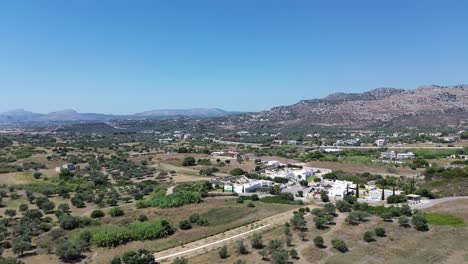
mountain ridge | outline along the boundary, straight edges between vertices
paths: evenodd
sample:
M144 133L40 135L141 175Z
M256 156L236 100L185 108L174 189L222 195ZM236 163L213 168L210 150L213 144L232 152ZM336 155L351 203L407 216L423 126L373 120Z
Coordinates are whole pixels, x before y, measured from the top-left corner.
M448 125L459 125L468 121L468 89L468 85L441 86L437 85L429 85L419 87L413 90L409 90L390 88L379 88L361 93L335 93L321 99L303 100L288 106L281 106L257 113L251 116L251 120L267 120L274 125L295 126L308 124L322 126L359 127L363 127L388 124L397 119L406 116L416 116L423 117L430 114L434 117L440 116L443 120L433 120L434 124L440 121ZM464 119L460 113L467 113Z
M127 115L119 115L95 113L80 113L72 109L67 109L50 112L46 114L35 113L21 109L17 109L5 112L0 114L0 122L9 123L38 122L38 123L45 122L62 122L95 121L107 121L115 119L136 119L147 118L170 117L184 116L191 117L217 117L231 115L239 112L232 112L216 108L192 108L190 109L167 109L153 110Z

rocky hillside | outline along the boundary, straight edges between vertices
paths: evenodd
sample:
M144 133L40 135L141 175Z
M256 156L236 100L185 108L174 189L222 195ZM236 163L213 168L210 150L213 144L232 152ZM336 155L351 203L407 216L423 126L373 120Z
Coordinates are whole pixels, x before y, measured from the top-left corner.
M340 93L332 94L322 99L303 100L293 105L276 107L268 111L261 112L251 116L249 124L259 123L284 126L329 126L357 128L375 126L398 126L413 127L436 126L466 126L468 122L468 85L446 86L438 86L432 85L418 88L414 90L408 90L389 88L379 88L363 93Z

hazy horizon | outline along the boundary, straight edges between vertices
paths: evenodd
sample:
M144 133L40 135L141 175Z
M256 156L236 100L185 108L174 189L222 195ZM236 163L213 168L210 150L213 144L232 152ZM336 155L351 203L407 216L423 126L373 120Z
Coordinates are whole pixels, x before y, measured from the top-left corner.
M244 0L234 2L202 0L194 2L170 1L39 1L25 0L21 1L5 1L0 4L0 92L1 96L0 113L18 108L42 114L69 108L83 113L130 114L156 109L218 108L229 111L255 111L266 110L276 106L293 104L304 99L321 98L335 92L362 92L381 87L412 89L428 84L450 85L468 83L466 62L468 58L467 2L455 1L323 1L276 1Z

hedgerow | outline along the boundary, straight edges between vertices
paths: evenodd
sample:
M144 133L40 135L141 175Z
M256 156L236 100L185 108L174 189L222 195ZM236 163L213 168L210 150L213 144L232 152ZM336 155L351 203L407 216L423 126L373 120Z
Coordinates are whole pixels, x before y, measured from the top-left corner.
M167 220L154 220L153 221L141 222L137 222L126 225L106 225L90 230L92 235L91 242L94 246L101 247L113 247L132 241L152 240L166 237L174 233L174 229Z
M136 203L137 208L155 207L164 208L180 207L186 204L198 203L201 202L201 194L198 192L181 190L171 194L166 195L165 191L159 191L155 193L145 200L141 200Z

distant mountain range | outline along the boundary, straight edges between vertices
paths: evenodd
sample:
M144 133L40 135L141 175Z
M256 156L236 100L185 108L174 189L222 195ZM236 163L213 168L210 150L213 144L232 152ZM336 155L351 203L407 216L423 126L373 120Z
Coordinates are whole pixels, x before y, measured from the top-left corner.
M442 127L447 126L468 128L468 85L442 86L430 85L411 90L388 88L379 88L363 93L335 93L321 99L304 100L292 105L275 107L267 111L248 113L230 112L214 108L174 109L155 110L138 113L131 115L110 115L94 113L79 113L73 110L66 110L44 114L39 114L20 110L16 110L0 114L0 123L29 123L36 122L40 123L69 122L103 122L111 120L135 120L180 117L208 118L211 126L216 124L221 128L229 127L234 130L243 129L261 129L323 127L361 128L410 127Z
M231 112L215 108L196 108L192 109L175 109L171 110L167 109L159 110L155 110L138 113L131 115L115 115L95 113L78 113L77 111L70 109L43 114L30 112L23 109L14 110L3 113L0 113L0 123L30 123L34 122L38 123L47 122L53 123L54 122L87 122L85 121L93 122L126 119L145 119L169 117L177 117L181 116L192 117L216 117L232 115L239 112Z
M293 105L275 107L268 111L264 111L250 115L248 123L252 126L295 127L320 126L325 127L343 127L352 128L377 127L424 127L445 126L464 127L468 126L468 85L444 86L430 85L420 87L414 90L407 90L391 88L379 88L363 93L338 93L332 94L322 99L303 100Z

